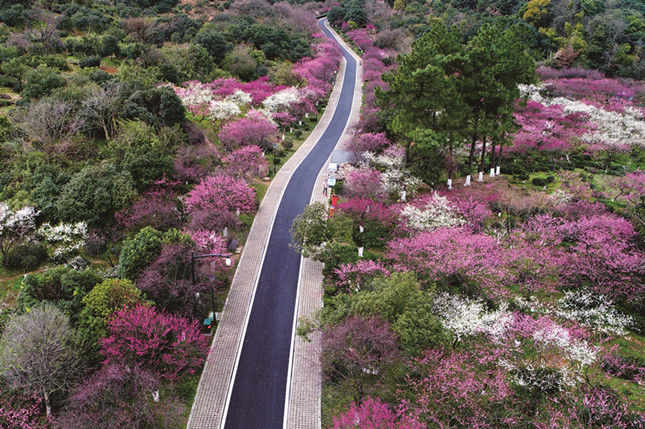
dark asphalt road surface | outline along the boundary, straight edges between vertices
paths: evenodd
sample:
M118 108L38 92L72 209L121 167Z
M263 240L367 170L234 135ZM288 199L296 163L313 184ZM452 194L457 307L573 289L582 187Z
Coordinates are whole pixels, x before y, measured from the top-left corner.
M291 339L300 264L300 255L290 247L291 239L289 231L294 218L303 211L310 200L317 176L342 134L349 117L352 105L357 63L353 57L341 47L344 56L347 62L346 71L339 102L329 125L314 148L295 171L288 184L277 212L258 283L227 413L225 427L231 429L275 429L283 427L286 388ZM323 32L331 38L330 32L321 25Z

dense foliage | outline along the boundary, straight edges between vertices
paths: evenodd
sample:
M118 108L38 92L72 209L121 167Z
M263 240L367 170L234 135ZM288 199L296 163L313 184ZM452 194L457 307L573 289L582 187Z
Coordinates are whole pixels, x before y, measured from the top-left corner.
M0 427L180 427L184 424L210 342L215 312L221 311L234 270L235 253L243 243L271 177L313 127L331 89L341 57L334 44L316 30L315 14L310 6L249 0L217 2L180 2L176 0L117 1L113 2L0 2L0 236L0 351ZM31 344L49 332L51 338L32 348ZM205 259L192 259L203 254L222 255ZM18 328L23 324L34 331L28 334ZM39 360L50 355L49 367Z
M565 12L560 2L409 2L396 0L390 10L370 1L363 4L368 23L364 27L345 18L350 2L331 10L329 17L362 54L365 80L361 118L349 147L358 160L338 173L340 199L332 209L318 203L308 206L292 225L293 245L324 264L324 309L300 320L300 335L322 330L323 426L338 428L513 427L640 427L644 422L641 385L645 366L641 345L644 326L643 251L643 83L607 75L634 75L636 68L607 67L616 51L607 51L602 69L534 67L555 46L535 45L556 37L571 10L581 7L591 14L592 2L573 2ZM578 15L579 27L566 26L558 54L543 63L558 66L591 65L579 38L592 21ZM620 6L599 3L594 13L604 16ZM567 64L557 62L573 48L576 53ZM621 13L643 14L625 5ZM414 36L409 46L401 36Z

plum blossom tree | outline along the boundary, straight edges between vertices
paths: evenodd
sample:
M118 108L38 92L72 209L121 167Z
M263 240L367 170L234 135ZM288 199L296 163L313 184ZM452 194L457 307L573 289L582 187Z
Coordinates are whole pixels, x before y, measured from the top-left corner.
M208 141L197 146L187 146L181 147L178 151L174 162L175 172L175 177L180 180L194 183L211 172L217 164L220 158L218 149L213 143Z
M359 316L350 316L340 324L328 327L322 334L322 354L321 361L324 374L331 379L343 378L353 386L355 399L359 400L366 392L367 386L374 386L374 381L382 380L386 375L387 369L394 365L400 356L396 336L392 331L388 323L376 317L367 318Z
M223 161L228 164L229 171L231 171L234 175L245 178L249 178L255 176L264 177L268 172L269 165L267 160L265 158L263 150L259 146L253 145L249 145L236 150L232 152L222 159Z
M230 122L224 125L218 135L218 137L223 144L231 148L249 145L256 145L264 148L268 148L273 138L277 137L277 126L269 120L261 113L257 111L250 111L244 118Z
M333 429L379 429L383 428L398 429L424 429L426 426L415 419L407 416L402 411L394 411L386 404L377 399L366 397L360 404L352 403L347 410L333 419Z
M190 215L194 218L197 218L222 215L225 219L237 213L249 213L254 211L257 205L255 198L255 191L243 180L220 174L206 178L189 193L184 202Z
M209 117L212 121L216 122L225 120L238 115L241 113L241 110L237 103L226 99L222 100L214 100L209 103L208 112L209 110Z
M48 223L42 224L37 233L40 237L50 245L56 247L51 256L54 260L63 261L67 259L84 246L87 235L87 224L84 222L79 222L72 224L65 224L61 222L57 225L53 226Z
M288 87L271 95L263 100L262 104L265 109L271 112L275 112L288 110L292 104L297 103L300 99L298 91L295 87Z
M348 290L360 290L362 282L379 275L385 276L389 276L390 272L383 262L368 260L360 260L353 264L341 264L335 271L338 278L338 285L344 287Z
M40 427L42 418L41 413L42 403L42 399L28 395L19 395L14 392L5 392L11 396L4 398L0 398L0 424L2 427L26 429L30 429Z
M105 359L106 364L116 364L129 369L139 367L168 380L174 380L186 374L193 374L201 368L207 352L209 342L207 336L200 333L197 323L181 317L169 315L152 307L140 306L130 309L122 309L115 314L108 324L108 336L101 340L102 348L101 352Z
M57 420L57 427L64 428L75 428L92 427L96 428L129 427L153 427L157 426L172 427L180 424L184 408L178 400L168 393L161 394L158 401L153 401L152 394L161 387L160 379L138 367L124 367L114 364L104 366L87 380L76 388L69 399L69 403Z
M39 212L30 206L26 206L18 210L13 210L4 202L0 204L0 252L4 258L11 248L25 239L27 235L34 231L36 226L35 221Z
M413 203L406 205L401 212L402 216L407 219L408 226L415 230L432 230L440 228L453 228L461 226L465 224L465 220L459 216L455 208L447 198L435 192L428 197L424 197L419 199Z
M508 278L508 271L504 263L506 255L496 240L488 235L481 233L474 234L466 229L460 228L454 229L442 228L431 232L422 232L410 238L399 238L388 243L388 256L395 263L399 264L409 270L415 272L424 280L445 282L447 286L452 284L452 279L475 280L485 289L490 296L497 298L509 294L502 286L504 279ZM469 287L468 282L460 281L460 286Z
M385 190L382 183L381 174L378 170L368 168L352 169L347 175L345 179L346 184L345 189L349 197L365 197L372 198L376 200L381 199L385 196Z
M132 206L117 212L115 216L118 222L119 226L125 229L134 229L147 225L159 230L163 231L180 226L180 213L178 209L178 202L176 191L172 189L173 185L171 183L169 187L159 186L145 192Z
M191 268L191 253L199 253L198 248L189 240L185 238L178 242L165 242L162 246L160 254L141 274L137 280L137 286L145 293L148 298L153 300L157 306L172 314L178 314L185 317L196 318L203 314L199 295L203 294L216 285L202 279L208 276L199 274L207 269L200 264L196 266L196 277L199 281L193 282ZM213 274L210 268L208 274ZM212 240L215 244L220 242Z
M378 133L371 133L370 132L357 134L350 144L350 150L356 153L370 152L377 153L387 147L391 144L387 138L384 132Z

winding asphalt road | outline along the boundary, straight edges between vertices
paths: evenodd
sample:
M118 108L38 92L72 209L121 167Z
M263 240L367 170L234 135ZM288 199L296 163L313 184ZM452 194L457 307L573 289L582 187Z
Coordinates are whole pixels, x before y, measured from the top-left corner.
M262 267L241 352L225 419L225 427L233 429L249 429L256 428L275 429L283 427L290 350L301 255L290 247L291 240L290 229L293 219L302 212L310 200L317 176L342 135L351 113L357 67L356 61L342 46L338 45L346 61L346 70L339 101L330 123L315 146L293 174L287 186L277 211ZM332 34L320 21L319 25L324 33L334 41Z

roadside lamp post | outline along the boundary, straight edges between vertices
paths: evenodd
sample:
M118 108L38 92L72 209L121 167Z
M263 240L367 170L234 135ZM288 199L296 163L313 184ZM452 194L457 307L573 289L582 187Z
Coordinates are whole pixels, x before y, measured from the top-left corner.
M232 265L232 261L230 256L221 254L195 254L191 252L191 284L194 286L196 282L195 269L195 260L198 259L208 258L210 257L225 258L225 263L228 267ZM215 319L215 312L214 287L211 286L211 304L212 310L211 314L204 322L205 325L212 324Z

